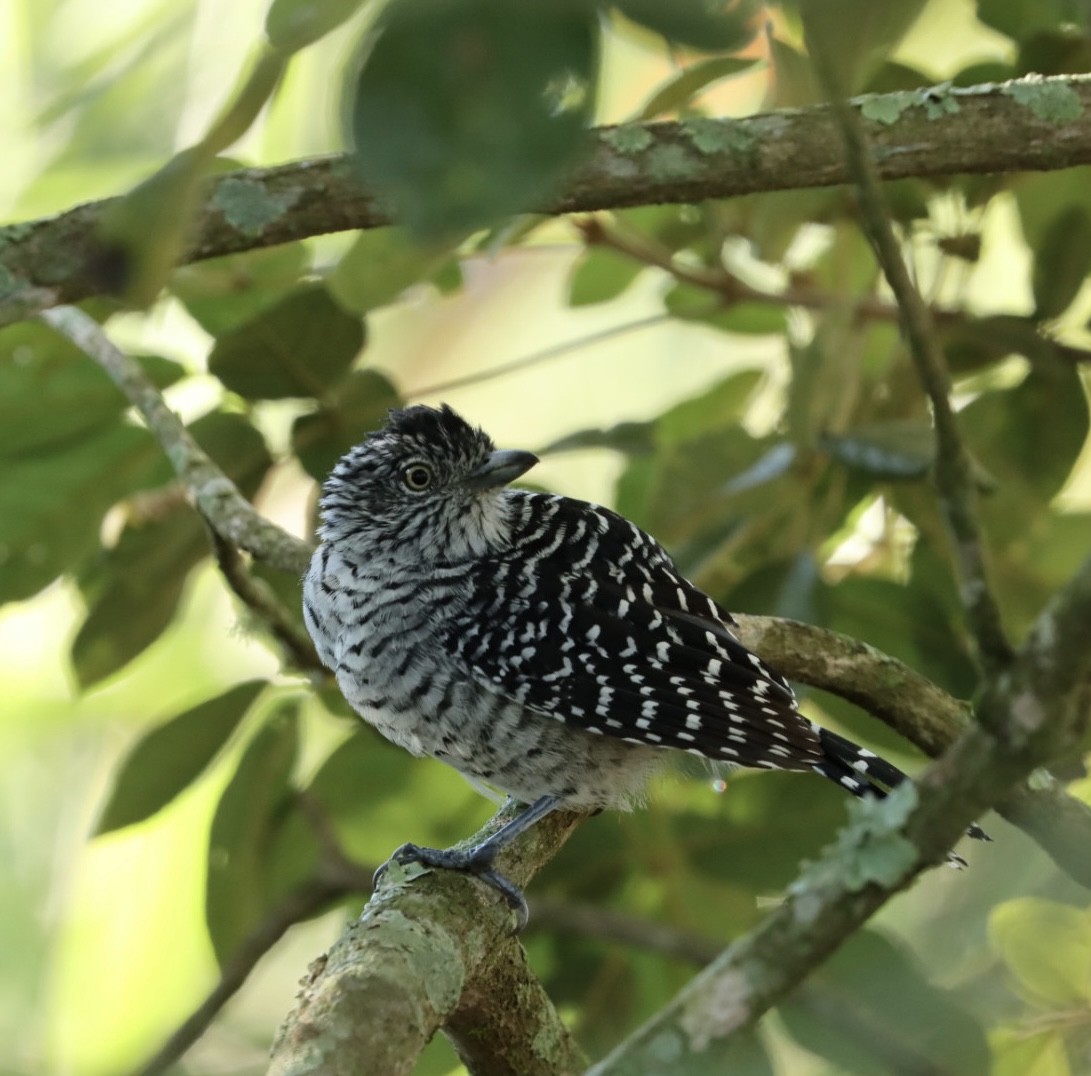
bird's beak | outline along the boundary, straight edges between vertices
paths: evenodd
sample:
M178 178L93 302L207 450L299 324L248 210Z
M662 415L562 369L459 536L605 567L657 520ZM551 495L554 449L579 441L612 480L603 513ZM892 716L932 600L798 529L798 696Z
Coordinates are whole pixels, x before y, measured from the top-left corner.
M506 485L519 477L540 461L532 452L517 450L499 450L491 453L487 459L467 476L466 484L471 490L482 491Z

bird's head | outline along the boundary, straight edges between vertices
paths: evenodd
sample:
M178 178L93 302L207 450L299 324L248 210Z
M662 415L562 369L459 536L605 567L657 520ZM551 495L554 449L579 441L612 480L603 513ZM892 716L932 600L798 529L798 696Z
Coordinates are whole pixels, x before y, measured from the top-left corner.
M369 542L376 544L375 552L402 553L413 560L455 559L485 553L503 541L507 517L502 489L539 461L531 452L497 450L491 438L446 405L439 408L418 405L390 412L388 424L342 456L324 484L320 507L322 519L321 536L327 542L350 541L362 548Z

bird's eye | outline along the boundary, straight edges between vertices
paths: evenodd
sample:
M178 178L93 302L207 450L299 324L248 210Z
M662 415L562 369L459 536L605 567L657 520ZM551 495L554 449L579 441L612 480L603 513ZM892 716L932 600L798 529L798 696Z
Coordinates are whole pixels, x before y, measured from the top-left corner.
M403 481L406 487L415 492L420 492L428 488L433 483L433 470L423 463L414 463L405 468L403 475Z

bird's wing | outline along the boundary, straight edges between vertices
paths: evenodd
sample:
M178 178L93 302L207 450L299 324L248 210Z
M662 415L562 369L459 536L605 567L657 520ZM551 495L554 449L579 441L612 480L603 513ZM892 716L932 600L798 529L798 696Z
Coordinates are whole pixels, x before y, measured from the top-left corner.
M509 556L481 563L469 577L467 610L454 621L449 643L471 675L532 709L593 732L643 743L688 750L714 760L771 768L810 769L823 755L812 725L799 715L788 683L747 650L732 633L730 615L680 575L661 546L629 522L607 510L562 498L541 498L554 508L549 518L522 535Z

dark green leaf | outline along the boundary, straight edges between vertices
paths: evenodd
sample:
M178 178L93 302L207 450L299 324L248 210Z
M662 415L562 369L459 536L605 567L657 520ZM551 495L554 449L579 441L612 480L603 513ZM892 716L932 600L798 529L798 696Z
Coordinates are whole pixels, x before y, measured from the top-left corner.
M362 321L339 306L323 285L307 285L288 295L254 317L221 335L209 356L209 369L230 389L250 399L270 399L300 396L321 397L344 376L364 345L365 335Z
M1053 218L1036 247L1032 282L1036 306L1035 317L1039 319L1055 318L1066 310L1083 285L1091 268L1091 216L1082 206L1068 205Z
M668 312L675 317L687 320L698 321L724 331L748 334L779 334L785 331L785 308L777 303L739 302L725 303L707 289L683 283L671 287L664 297L664 304Z
M327 279L327 285L338 302L347 309L362 314L391 303L411 286L425 281L451 260L451 251L447 245L423 244L415 241L400 227L363 230Z
M655 423L657 435L663 443L679 443L716 430L736 424L741 418L753 393L763 377L761 370L744 370L722 379L700 394L678 403L659 416Z
M909 957L875 931L865 930L856 934L777 1010L792 1036L803 1046L832 1064L839 1073L873 1076L877 1072L918 1073L954 1072L977 1075L989 1071L989 1051L981 1026L957 1004L950 993L932 986Z
M997 482L996 490L981 503L987 531L996 538L1010 538L1024 533L1035 522L1035 505L1044 508L1066 481L1087 438L1089 425L1088 404L1076 365L1047 353L1034 357L1028 375L1016 387L983 393L960 412L965 438L974 457Z
M0 456L11 457L55 447L115 422L130 404L103 370L72 344L42 325L26 322L6 327L0 334ZM155 355L139 360L160 389L178 380L185 373L179 364Z
M149 731L132 747L115 772L113 786L96 828L96 834L102 834L142 821L159 811L196 780L227 741L253 702L266 685L264 681L249 681L235 686L221 695L190 708Z
M308 250L303 243L290 243L180 266L171 276L170 289L207 332L215 337L254 317L283 298L298 285L309 264Z
M607 248L593 247L584 252L573 267L569 281L568 304L574 307L584 306L611 300L622 294L646 267L639 260L625 256Z
M750 0L674 0L667 4L659 0L615 0L616 8L628 18L660 34L671 43L709 51L735 52L749 44L758 31L761 4Z
M804 550L787 560L770 563L753 572L739 585L730 591L725 600L730 609L764 615L773 615L820 625L828 622L828 587L822 580L812 553Z
M636 118L642 121L651 120L664 113L679 111L703 90L713 83L751 70L758 61L752 58L726 56L711 58L689 65L657 89L644 105Z
M879 480L900 480L920 478L927 474L933 464L935 453L935 437L931 424L923 420L903 419L857 426L844 435L821 435L819 445L836 459L848 466Z
M342 454L362 439L364 435L382 425L390 408L402 406L397 391L384 375L372 370L360 370L352 373L338 388L332 399L316 412L297 419L292 430L292 447L306 471L317 479L324 479Z
M291 701L280 705L250 742L219 802L211 826L206 894L206 921L217 960L222 965L260 921L268 906L267 882L270 859L279 825L290 810L292 794L290 781L298 745L297 705Z
M90 609L72 644L72 661L79 685L84 688L117 671L152 644L171 622L189 572L208 552L208 538L203 524L184 501L166 499L164 513L145 520L129 520L114 546L103 551L79 580ZM200 445L248 497L253 495L272 462L261 434L241 416L214 411L191 424L190 431Z
M554 187L584 143L584 131L593 113L598 71L598 24L593 6L535 1L513 5L507 0L392 0L367 42L367 55L353 94L351 124L357 164L364 182L382 192L410 232L422 238L458 237L532 207Z
M1050 29L1075 19L1077 14L1069 0L977 0L977 15L981 21L1016 40L1021 40L1039 29Z
M118 424L83 438L65 442L63 448L10 461L0 471L0 602L28 598L63 572L75 568L95 547L102 518L109 507L147 482L161 465L161 452L145 430Z
M350 18L357 10L363 7L367 0L273 0L266 15L265 30L270 42L274 47L291 51L296 51L316 41Z
M190 511L172 511L168 517L126 527L118 541L94 567L88 583L96 594L71 645L71 661L79 685L82 690L115 673L152 644L171 623L190 569L207 553L207 540L202 525Z
M586 429L573 432L549 444L542 452L549 453L588 448L610 448L630 455L650 452L654 445L655 422L622 422L605 429Z

